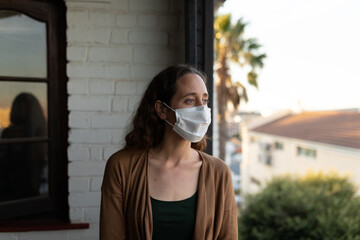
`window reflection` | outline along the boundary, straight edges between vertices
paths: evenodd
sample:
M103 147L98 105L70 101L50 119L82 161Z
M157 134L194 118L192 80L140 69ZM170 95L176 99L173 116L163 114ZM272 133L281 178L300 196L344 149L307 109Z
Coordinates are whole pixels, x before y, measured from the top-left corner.
M34 96L40 104L40 108L45 118L45 121L47 121L47 83L21 82L13 82L1 81L0 84L0 136L2 131L10 125L11 110L13 102L16 96L20 95L20 93L28 93ZM45 137L47 131L45 131Z
M41 107L39 102L32 94L28 93L20 93L14 100L12 104L10 115L10 126L2 131L2 138L15 138L38 137L42 137L46 136L46 127L45 118Z
M47 193L47 143L26 143L22 142L16 143L6 143L0 144L0 202L32 197ZM34 137L42 137L46 136L46 121L41 107L39 102L35 96L29 93L20 93L13 101L10 113L10 125L1 132L1 139L14 139Z
M0 10L0 76L19 77L35 77L44 78L47 76L46 55L46 27L45 23L36 20L16 11Z

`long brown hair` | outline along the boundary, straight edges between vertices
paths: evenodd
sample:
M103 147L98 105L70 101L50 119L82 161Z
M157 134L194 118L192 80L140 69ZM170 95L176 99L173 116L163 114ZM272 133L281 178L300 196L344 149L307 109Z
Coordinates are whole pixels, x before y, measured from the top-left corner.
M130 132L125 136L126 143L125 148L140 149L145 149L158 146L161 142L163 138L165 130L165 122L159 118L154 108L155 101L159 100L166 103L170 106L170 102L176 92L176 81L186 74L191 73L196 74L201 77L206 85L207 80L205 74L195 68L188 65L178 65L174 66L170 66L159 73L152 79L145 92L133 119ZM202 140L196 143L192 143L190 147L201 151L205 150L207 144L205 136Z

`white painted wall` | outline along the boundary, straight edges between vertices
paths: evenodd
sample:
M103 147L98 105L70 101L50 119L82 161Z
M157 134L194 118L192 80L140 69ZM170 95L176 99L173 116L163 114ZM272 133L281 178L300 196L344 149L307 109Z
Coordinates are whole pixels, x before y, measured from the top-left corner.
M347 148L343 147L313 142L270 135L249 131L244 125L242 131L244 136L243 147L242 178L242 191L245 193L255 193L263 186L274 176L288 174L296 174L303 175L309 170L326 172L335 171L341 175L349 175L350 179L358 188L358 193L360 196L360 177L359 173L360 165L360 149ZM269 166L258 161L258 156L260 152L259 142L264 142L272 144L279 142L283 143L283 150L277 150L272 147L272 165ZM316 158L297 155L297 146L314 149L318 152ZM252 178L257 180L262 184L258 186L251 180ZM252 143L251 139L255 140Z
M124 133L132 115L148 83L155 74L167 66L178 63L183 63L185 59L184 12L184 1L174 0L111 0L105 1L89 0L85 1L73 0L66 0L67 10L67 74L69 78L67 87L69 96L68 100L69 118L69 146L68 150L69 166L68 170L69 178L69 194L70 216L72 222L85 222L90 223L90 229L84 230L51 231L37 232L11 233L0 233L0 240L87 240L98 239L100 194L100 190L105 163L111 154L121 148L123 144Z

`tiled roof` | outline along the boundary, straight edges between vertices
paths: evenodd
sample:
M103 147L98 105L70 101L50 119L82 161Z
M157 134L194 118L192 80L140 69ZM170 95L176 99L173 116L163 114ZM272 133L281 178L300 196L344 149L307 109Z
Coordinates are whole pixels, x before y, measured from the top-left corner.
M328 111L324 112L305 112L298 114L292 114L255 128L250 130L252 131L274 135L292 138L312 141L347 147L360 149L360 112L332 111Z

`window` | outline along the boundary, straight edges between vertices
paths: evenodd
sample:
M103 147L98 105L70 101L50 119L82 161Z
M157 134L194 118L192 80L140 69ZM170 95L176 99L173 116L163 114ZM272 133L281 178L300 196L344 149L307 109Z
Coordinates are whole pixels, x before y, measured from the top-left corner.
M275 149L279 150L283 150L283 143L277 142L275 142Z
M250 177L250 181L253 185L254 184L258 186L261 186L261 182L257 179L253 177Z
M317 152L316 150L307 148L299 147L297 147L297 155L300 156L304 156L314 158L316 158Z
M262 142L259 143L259 148L258 161L267 165L272 165L272 145L268 143Z
M19 220L58 219L63 221L68 219L67 188L67 125L65 49L66 45L65 34L65 7L63 3L38 1L1 1L0 6L0 148L0 222L15 222Z

